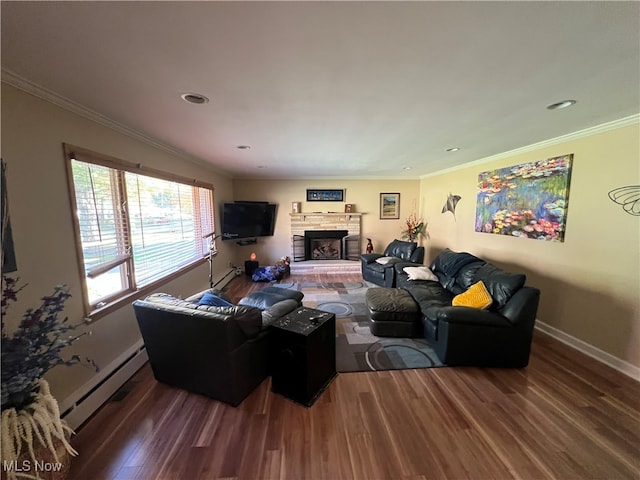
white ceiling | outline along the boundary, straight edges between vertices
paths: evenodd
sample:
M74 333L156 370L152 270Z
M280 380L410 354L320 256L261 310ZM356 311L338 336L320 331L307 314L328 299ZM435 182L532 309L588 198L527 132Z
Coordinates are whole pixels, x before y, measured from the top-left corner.
M234 177L307 178L413 178L640 113L640 2L27 2L1 2L2 77L22 80L55 94L173 149L212 164ZM211 98L206 105L190 105L179 98L184 92L197 92ZM575 99L579 103L565 110L548 111L546 105L565 99ZM457 153L444 152L449 147L461 147ZM251 145L250 150L239 150L237 145Z

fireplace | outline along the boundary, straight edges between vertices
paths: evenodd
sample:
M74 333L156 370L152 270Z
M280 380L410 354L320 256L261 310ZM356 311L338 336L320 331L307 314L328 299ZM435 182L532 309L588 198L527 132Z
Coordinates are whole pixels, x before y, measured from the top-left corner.
M323 235L323 239L341 235L340 250L340 260L359 261L362 252L360 239L361 233L361 220L363 213L311 212L308 213L290 213L291 219L291 261L296 262L303 262L311 259L307 255L309 247L305 234L312 231L319 231L328 232L329 236ZM327 248L332 251L338 247L335 243Z
M345 258L345 254L343 246L343 240L348 234L348 230L305 230L304 234L305 244L305 260L339 260Z

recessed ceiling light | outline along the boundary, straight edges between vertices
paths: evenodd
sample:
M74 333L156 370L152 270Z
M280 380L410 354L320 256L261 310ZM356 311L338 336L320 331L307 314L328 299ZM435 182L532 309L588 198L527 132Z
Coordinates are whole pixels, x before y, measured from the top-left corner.
M458 147L452 147L447 149L446 148L446 152L455 152L460 150L460 148Z
M410 166L406 166L402 168L405 170L410 170L413 168Z
M566 100L548 105L546 108L550 110L564 109L573 105L576 103L576 100Z
M196 93L186 93L181 95L181 98L185 101L189 103L196 104L205 104L209 102L209 100L206 96Z
M249 145L238 145L237 148L243 150L247 150L251 148Z

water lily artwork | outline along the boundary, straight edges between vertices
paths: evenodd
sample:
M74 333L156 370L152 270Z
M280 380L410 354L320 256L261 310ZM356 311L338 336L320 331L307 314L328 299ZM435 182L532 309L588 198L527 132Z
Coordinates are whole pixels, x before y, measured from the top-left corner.
M478 179L478 189L475 231L480 232L557 242L563 242L564 238L573 154L561 156L480 173Z

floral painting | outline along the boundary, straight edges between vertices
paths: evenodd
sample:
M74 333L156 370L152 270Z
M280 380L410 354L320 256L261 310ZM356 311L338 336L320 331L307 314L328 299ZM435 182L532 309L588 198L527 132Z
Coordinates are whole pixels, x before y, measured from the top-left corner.
M478 179L478 189L475 231L480 232L557 242L564 241L565 226L567 213L569 189L573 154L548 159L480 173Z

